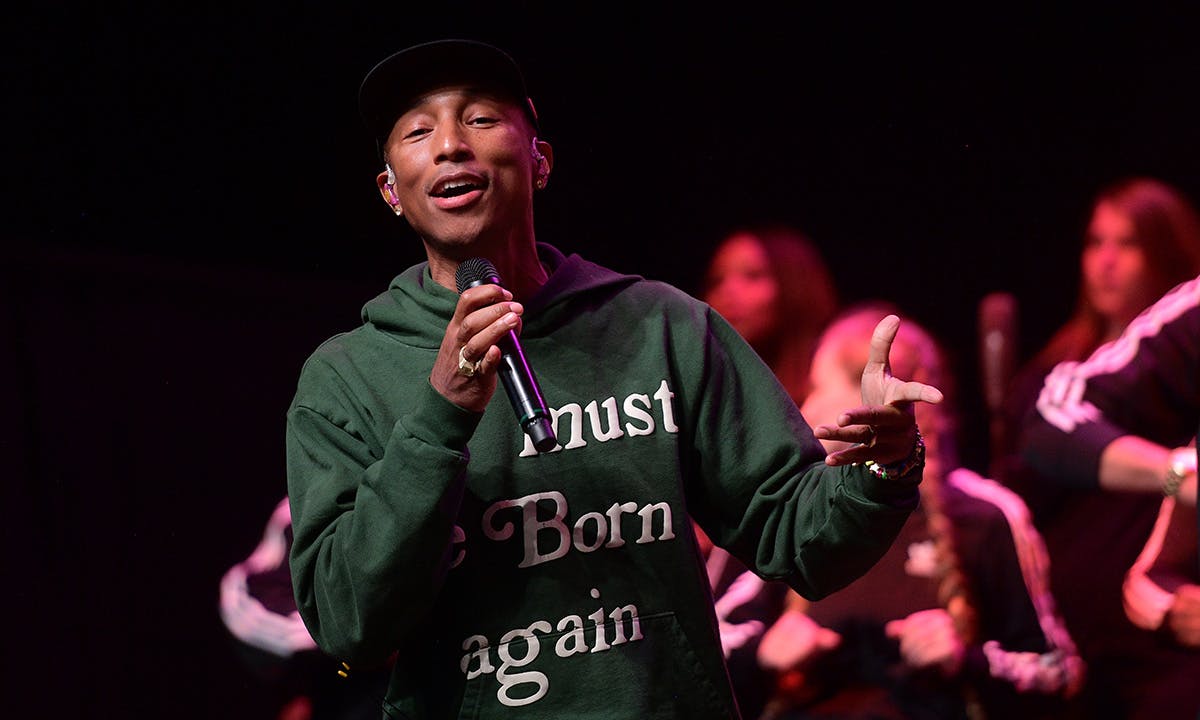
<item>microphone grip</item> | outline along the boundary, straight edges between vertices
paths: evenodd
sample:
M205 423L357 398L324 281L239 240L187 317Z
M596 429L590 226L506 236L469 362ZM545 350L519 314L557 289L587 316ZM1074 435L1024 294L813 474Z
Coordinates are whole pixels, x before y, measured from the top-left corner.
M557 445L547 407L533 373L521 351L514 332L510 332L499 344L502 351L500 364L496 370L521 426L533 443L537 452L548 452ZM519 378L528 378L529 382L522 382Z

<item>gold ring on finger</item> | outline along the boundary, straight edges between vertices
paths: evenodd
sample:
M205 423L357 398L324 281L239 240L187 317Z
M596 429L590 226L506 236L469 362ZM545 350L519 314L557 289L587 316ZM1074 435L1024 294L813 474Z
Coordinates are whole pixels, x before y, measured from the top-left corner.
M464 377L471 377L480 372L482 360L472 362L467 360L465 356L465 345L460 348L458 356L458 363L457 372Z

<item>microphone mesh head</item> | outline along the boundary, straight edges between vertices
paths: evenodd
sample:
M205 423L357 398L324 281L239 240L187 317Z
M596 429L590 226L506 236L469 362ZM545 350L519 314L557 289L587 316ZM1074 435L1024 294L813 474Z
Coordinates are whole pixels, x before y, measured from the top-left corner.
M986 329L1009 329L1014 325L1017 311L1017 302L1014 295L1004 292L993 292L984 297L980 302L979 309L979 324Z
M456 272L456 284L457 290L460 294L469 287L485 283L501 284L498 273L490 261L480 256L463 261L459 266Z

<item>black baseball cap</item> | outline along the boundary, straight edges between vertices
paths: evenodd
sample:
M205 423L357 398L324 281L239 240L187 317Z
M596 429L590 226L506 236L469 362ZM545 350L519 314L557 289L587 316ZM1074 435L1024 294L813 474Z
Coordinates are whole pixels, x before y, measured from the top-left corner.
M464 39L444 39L412 46L394 53L377 64L365 77L360 87L358 98L360 114L374 138L381 154L397 118L408 110L413 100L427 92L449 83L468 82L510 99L523 108L536 130L538 126L536 111L529 97L523 75L512 57L498 47L479 41Z

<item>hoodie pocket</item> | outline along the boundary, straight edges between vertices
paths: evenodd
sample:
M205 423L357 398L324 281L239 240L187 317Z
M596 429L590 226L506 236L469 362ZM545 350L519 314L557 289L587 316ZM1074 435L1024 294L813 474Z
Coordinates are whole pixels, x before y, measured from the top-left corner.
M696 652L673 612L643 617L618 608L602 624L599 617L568 616L553 626L545 620L506 634L494 647L481 642L469 647L462 658L467 680L458 717L467 720L491 720L495 718L567 718L574 720L593 718L637 718L641 720L672 720L735 717L718 648L709 649L707 662Z

